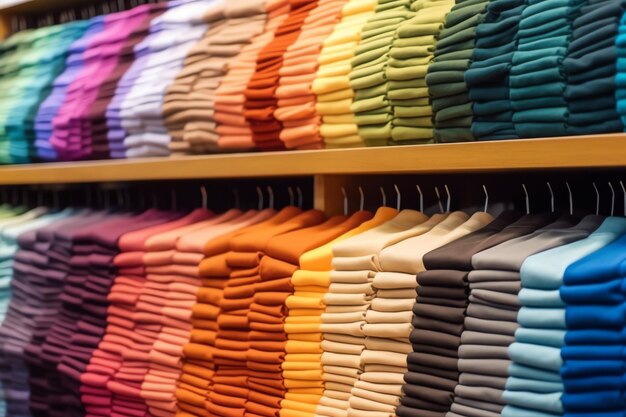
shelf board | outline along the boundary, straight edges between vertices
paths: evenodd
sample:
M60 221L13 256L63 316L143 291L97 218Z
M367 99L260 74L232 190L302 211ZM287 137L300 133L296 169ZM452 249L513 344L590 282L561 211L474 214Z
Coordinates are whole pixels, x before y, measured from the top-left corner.
M626 134L616 134L559 138L389 147L332 150L226 154L169 158L156 158L20 165L0 167L0 185L23 184L105 182L129 181L292 176L368 174L399 174L515 171L579 168L609 168L626 167Z

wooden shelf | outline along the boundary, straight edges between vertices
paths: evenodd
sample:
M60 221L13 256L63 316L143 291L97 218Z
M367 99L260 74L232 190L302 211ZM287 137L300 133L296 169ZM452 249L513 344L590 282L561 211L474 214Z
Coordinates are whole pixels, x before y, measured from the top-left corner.
M626 167L626 134L605 135L541 139L393 147L261 153L250 153L196 156L180 158L158 158L21 165L0 167L0 185L16 184L70 183L223 178L240 178L294 176L366 174L397 174L482 172L579 168L607 168Z

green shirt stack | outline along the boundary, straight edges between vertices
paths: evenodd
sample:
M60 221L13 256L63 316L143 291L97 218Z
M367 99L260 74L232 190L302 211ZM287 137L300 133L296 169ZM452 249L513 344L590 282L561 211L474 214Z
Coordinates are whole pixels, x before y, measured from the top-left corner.
M416 143L429 143L433 141L432 109L430 104L429 93L425 78L434 53L437 36L443 26L444 19L454 4L454 0L418 0L412 4L413 16L398 27L389 55L389 60L386 69L386 76L388 80L388 97L392 110L391 133L392 145L402 145Z
M464 73L471 66L473 52L476 42L476 28L483 20L489 0L457 0L455 5L447 16L444 29L440 31L436 45L435 56L429 68L426 78L433 108L435 129L434 134L436 142L450 142L471 141L475 140L471 131L472 117L472 104L469 97L468 88L464 80Z
M414 14L410 7L413 0L379 0L374 15L370 17L362 29L361 40L355 52L355 56L352 61L352 70L350 74L350 84L355 93L352 107L358 126L359 133L367 146L382 146L387 145L391 136L391 112L390 103L387 96L387 82L385 70L396 28Z
M0 60L0 163L22 163L29 162L35 153L33 146L35 138L34 118L41 102L49 94L52 81L64 70L68 47L85 32L86 22L76 21L71 23L18 32L2 44Z

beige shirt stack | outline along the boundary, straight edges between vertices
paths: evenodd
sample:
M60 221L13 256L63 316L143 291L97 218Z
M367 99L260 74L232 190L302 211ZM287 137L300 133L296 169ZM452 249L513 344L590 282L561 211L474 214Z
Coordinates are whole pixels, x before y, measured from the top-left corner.
M361 361L364 365L364 371L360 376L351 393L348 417L386 417L393 416L402 396L402 387L404 383L404 374L407 370L407 355L413 350L409 338L412 328L413 306L416 299L416 274L424 270L423 256L434 249L483 227L491 221L491 216L485 213L479 213L468 220L469 216L461 212L456 212L449 214L438 214L413 229L413 236L382 250L379 255L381 272L377 273L373 281L375 296L366 315L366 324L362 327L366 336L365 345L366 349L361 353Z
M266 17L263 0L245 1L229 0L217 3L204 17L209 27L204 37L190 52L185 61L185 65L166 94L163 107L163 115L172 139L170 146L171 153L206 153L216 151L218 138L214 116L215 92L228 71L228 64L239 55L243 47L264 29Z
M350 394L355 382L363 371L361 353L365 347L365 336L363 332L366 314L374 294L372 282L378 268L378 255L382 249L412 236L412 229L427 220L427 216L412 210L404 210L391 220L375 228L333 246L333 270L330 276L331 287L323 299L326 306L322 319L321 329L324 335L322 362L324 374L325 390L316 411L316 416L333 417L346 417L348 413Z

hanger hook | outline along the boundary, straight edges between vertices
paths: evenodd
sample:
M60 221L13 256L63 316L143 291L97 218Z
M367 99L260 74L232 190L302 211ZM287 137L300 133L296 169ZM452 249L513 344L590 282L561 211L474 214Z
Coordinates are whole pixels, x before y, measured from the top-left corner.
M289 196L290 206L294 206L295 202L295 198L294 194L293 189L290 185L288 188L288 192Z
M596 195L596 215L599 215L600 207L600 195L599 191L595 182L592 182L592 185L595 191Z
M301 208L303 207L303 194L301 189L300 186L297 186L296 189L298 197L298 207Z
M485 195L485 201L484 210L485 214L488 210L489 198L489 195L486 187L483 183L482 187Z
M396 185L398 184L394 184L394 188L396 192L397 198L397 206L396 208L399 212L401 208L401 194L398 186Z
M570 215L573 215L573 194L570 186L568 182L566 180L566 183L565 183L568 190L569 197L569 201ZM626 199L625 200L626 202Z
M201 195L202 201L202 209L204 209L206 210L208 206L208 195L206 187L203 184L200 188Z
M341 189L343 197L343 210L344 216L347 216L348 214L348 201L347 194L345 188L346 187L341 187Z
M257 185L256 190L258 198L258 209L259 211L263 209L264 203L264 198L263 193L260 186L259 188Z
M554 213L555 211L555 199L553 190L549 181L547 182L547 186L549 190L551 198L550 197L551 207L551 212Z
M385 207L387 206L387 199L385 191L383 187L381 185L379 188L381 193L382 199L382 206Z
M450 213L451 207L451 195L448 187L447 184L444 184L444 187L446 191L447 197L446 213Z
M416 184L416 188L418 192L419 196L420 212L423 212L424 210L424 200L422 191L420 186Z
M611 181L610 182L609 180L608 185L611 191L611 208L610 215L613 216L614 216L615 202L615 191Z
M530 214L530 201L528 192L526 187L525 184L522 184L522 187L524 191L525 195L526 213L529 214Z
M272 209L274 209L274 194L272 186L267 186L266 188L268 192L269 198L269 207Z
M358 187L358 188L360 196L360 211L363 211L364 209L364 205L365 199L363 190L361 186Z
M440 210L441 213L444 213L444 208L442 203L440 194L439 190L437 186L434 187L435 191L437 197Z

